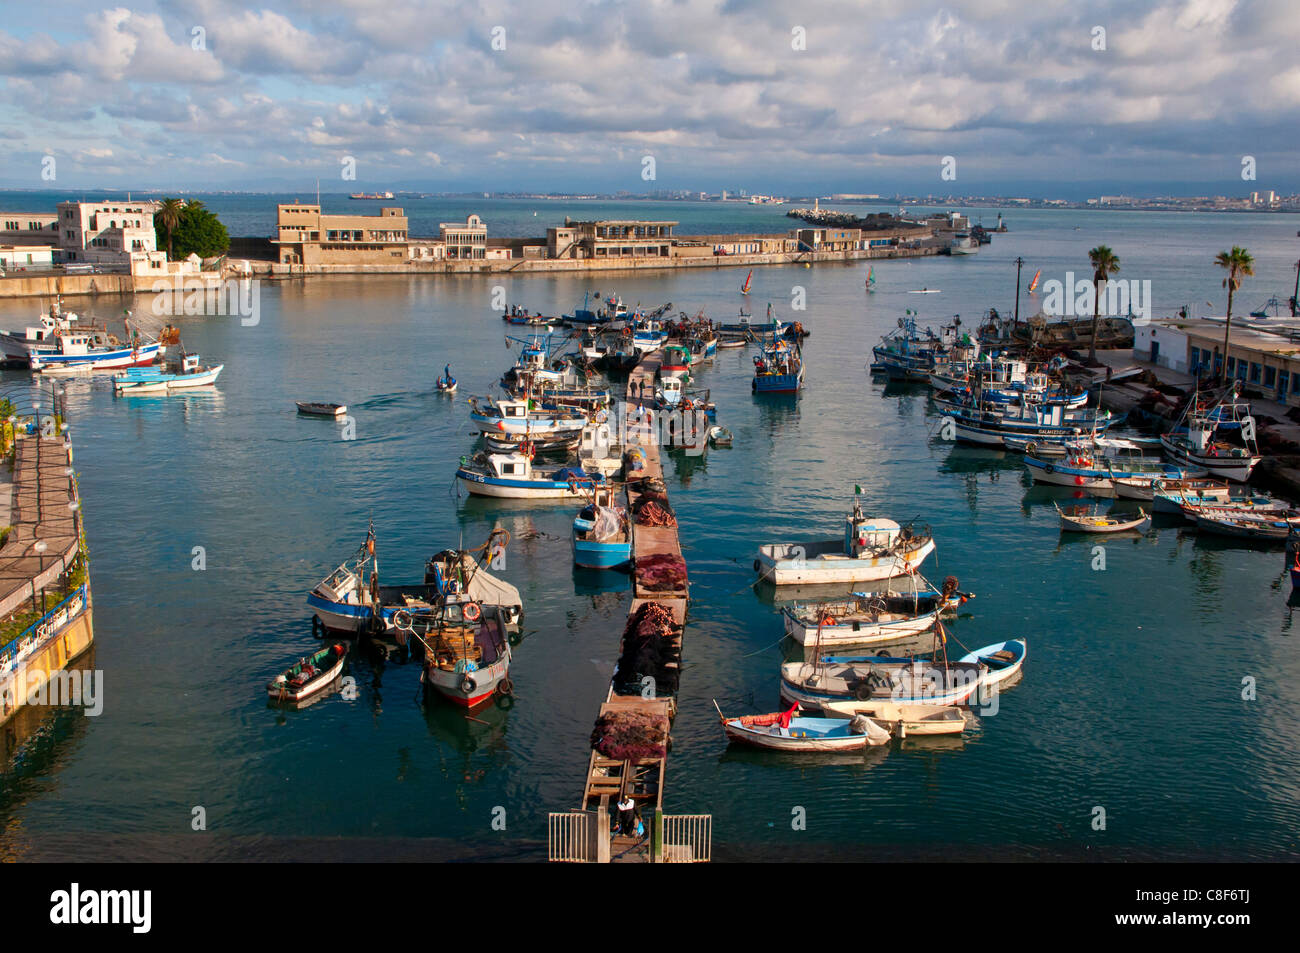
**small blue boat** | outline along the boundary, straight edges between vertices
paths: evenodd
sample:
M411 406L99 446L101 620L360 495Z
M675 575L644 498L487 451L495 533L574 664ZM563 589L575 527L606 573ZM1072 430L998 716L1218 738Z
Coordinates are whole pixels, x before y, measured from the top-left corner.
M624 568L631 562L632 548L630 526L626 509L613 503L612 488L597 490L591 502L578 513L573 522L572 536L575 565L581 568L602 570Z

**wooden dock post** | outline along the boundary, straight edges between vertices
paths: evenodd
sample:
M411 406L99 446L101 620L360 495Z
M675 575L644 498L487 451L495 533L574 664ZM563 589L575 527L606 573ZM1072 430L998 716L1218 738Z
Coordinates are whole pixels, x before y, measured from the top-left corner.
M650 863L660 863L663 855L663 835L664 817L662 808L657 806L654 811L651 828Z
M601 796L596 813L595 824L596 828L595 832L596 844L595 859L596 863L607 864L611 862L611 844L609 806L609 796L606 794Z

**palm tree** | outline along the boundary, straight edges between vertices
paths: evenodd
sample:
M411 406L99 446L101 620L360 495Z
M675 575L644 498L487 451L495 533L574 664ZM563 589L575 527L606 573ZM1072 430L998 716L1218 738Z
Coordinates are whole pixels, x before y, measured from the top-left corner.
M1102 245L1089 251L1089 258L1094 271L1094 312L1089 359L1089 364L1096 364L1096 344L1099 333L1099 325L1101 288L1111 275L1120 271L1120 261L1109 247Z
M1243 277L1253 275L1253 258L1244 247L1233 246L1230 251L1220 252L1215 259L1215 264L1228 270L1228 275L1223 280L1222 284L1228 291L1223 357L1223 362L1220 381L1226 383L1233 297L1240 286Z
M172 260L172 238L174 230L178 227L184 207L182 200L174 198L166 198L161 203L158 209L155 213L155 217L159 225L167 232L168 244L168 259Z

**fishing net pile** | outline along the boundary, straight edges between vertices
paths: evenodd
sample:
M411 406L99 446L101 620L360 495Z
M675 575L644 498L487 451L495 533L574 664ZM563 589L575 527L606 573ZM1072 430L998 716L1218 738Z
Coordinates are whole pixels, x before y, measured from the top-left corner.
M652 592L675 592L684 591L687 587L687 567L683 558L676 554L652 554L636 558L635 572L637 583L640 589Z
M632 710L606 712L597 717L591 738L591 747L606 757L618 760L630 760L666 757L669 726L667 717L662 714Z
M677 626L670 610L660 603L647 602L642 604L629 619L623 635L622 652L618 664L619 680L632 692L641 692L641 679L650 675L655 681L656 694L670 694L676 691L678 679L678 650L676 644Z
M677 521L673 513L663 505L654 499L642 499L637 507L636 521L638 525L650 527L677 527Z

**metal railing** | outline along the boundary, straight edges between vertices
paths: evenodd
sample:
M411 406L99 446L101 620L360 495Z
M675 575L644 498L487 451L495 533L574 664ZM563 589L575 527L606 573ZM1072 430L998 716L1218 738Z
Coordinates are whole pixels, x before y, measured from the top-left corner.
M555 862L586 863L593 862L592 849L591 825L596 815L586 812L549 813L548 820L548 861Z
M663 815L663 862L704 863L711 861L711 815Z
M84 583L0 649L0 672L10 658L23 653L26 648L34 648L51 634L73 619L84 609L88 586Z

